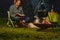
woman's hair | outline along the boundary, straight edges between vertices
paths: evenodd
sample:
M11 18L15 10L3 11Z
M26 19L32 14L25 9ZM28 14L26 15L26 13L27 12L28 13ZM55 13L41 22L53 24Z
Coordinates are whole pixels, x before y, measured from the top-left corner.
M17 1L21 1L19 0L14 0L14 4L16 4Z

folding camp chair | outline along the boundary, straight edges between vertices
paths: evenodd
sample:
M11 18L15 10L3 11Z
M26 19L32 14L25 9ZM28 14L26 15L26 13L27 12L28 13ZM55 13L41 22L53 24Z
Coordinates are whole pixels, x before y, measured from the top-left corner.
M13 21L12 21L10 16L10 12L8 10L7 14L8 12L8 20L7 25L10 26L14 27L14 25ZM11 22L11 26L10 24Z

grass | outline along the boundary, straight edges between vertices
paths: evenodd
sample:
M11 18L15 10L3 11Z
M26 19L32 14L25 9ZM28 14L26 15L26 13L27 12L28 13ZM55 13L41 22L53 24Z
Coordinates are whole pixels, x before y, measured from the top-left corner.
M53 29L49 29L46 31L37 31L37 29L33 29L25 28L13 28L5 27L7 28L3 27L0 27L0 40L2 39L5 40L60 40L60 32L58 31L54 31L56 32L50 31Z
M5 18L0 18L0 26L6 26L7 23L7 19Z
M0 19L0 40L60 40L60 27L54 28L54 32L51 27L50 29L49 27L49 29L45 31L46 30L41 31L43 30L39 31L37 31L37 29L24 28L17 28L7 27L6 24L7 21L4 19Z

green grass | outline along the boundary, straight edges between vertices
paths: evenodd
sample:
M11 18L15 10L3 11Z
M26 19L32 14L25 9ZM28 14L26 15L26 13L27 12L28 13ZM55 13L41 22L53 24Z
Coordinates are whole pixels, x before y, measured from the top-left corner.
M7 22L7 18L0 18L0 26L6 26Z
M57 31L53 32L52 29L48 29L47 31L37 31L37 29L33 29L25 28L13 28L5 27L7 28L3 27L0 27L0 40L2 39L5 40L60 40L60 31L59 33L58 29L53 29Z
M43 30L39 31L37 31L37 29L24 28L16 28L8 27L6 26L7 20L3 19L0 19L0 40L60 40L60 27L53 28L55 29L53 31L52 28L49 28L49 29L45 31L46 30L41 31Z

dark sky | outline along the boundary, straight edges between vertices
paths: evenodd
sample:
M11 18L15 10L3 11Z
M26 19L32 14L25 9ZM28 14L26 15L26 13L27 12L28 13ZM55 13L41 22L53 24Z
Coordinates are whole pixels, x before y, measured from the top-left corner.
M7 17L7 12L9 8L12 3L12 0L0 0L0 17Z
M13 0L0 0L0 17L3 17L1 16L5 17L4 16L7 17L7 12L10 6L13 2ZM54 10L58 12L59 14L60 12L60 0L49 0L49 4L51 5L52 3L54 6Z
M55 10L60 13L60 0L55 0L54 3Z

